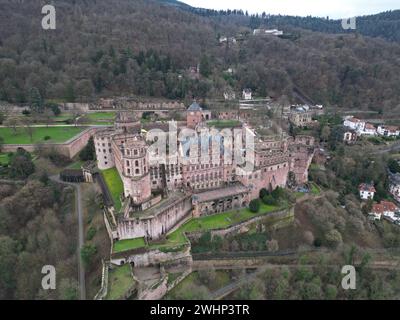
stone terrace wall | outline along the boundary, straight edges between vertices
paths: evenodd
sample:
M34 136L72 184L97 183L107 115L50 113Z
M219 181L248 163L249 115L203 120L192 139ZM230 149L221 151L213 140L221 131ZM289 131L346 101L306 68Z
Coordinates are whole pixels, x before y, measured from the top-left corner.
M8 152L15 152L19 148L23 148L29 152L34 152L37 145L43 148L49 150L53 148L58 152L72 159L76 155L85 147L90 137L94 135L98 128L88 128L76 136L64 143L55 143L33 144L7 144L3 146L3 152L7 153Z
M279 223L282 221L285 226L285 221L289 219L294 217L294 207L266 214L251 219L234 225L228 228L211 230L211 237L217 236L224 237L236 234L247 232L247 227L253 224L267 220L272 219L271 223L275 226L279 227ZM204 232L194 232L187 235L192 239L197 239L201 237Z

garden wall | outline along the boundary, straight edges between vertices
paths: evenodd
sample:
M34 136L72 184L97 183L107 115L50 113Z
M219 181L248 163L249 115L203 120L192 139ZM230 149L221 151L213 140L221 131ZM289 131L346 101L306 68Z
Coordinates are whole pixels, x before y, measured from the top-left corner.
M2 152L6 153L11 152L15 152L18 148L22 148L29 152L34 152L36 147L38 147L49 150L54 149L61 154L68 157L72 159L76 155L85 147L90 137L94 135L98 128L88 128L76 136L72 138L66 142L62 143L55 143L33 144L9 144L3 145Z

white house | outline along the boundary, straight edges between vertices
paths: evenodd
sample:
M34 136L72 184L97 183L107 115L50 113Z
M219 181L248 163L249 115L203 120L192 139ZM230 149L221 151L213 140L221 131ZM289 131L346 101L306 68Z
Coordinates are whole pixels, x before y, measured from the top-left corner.
M281 31L277 29L254 29L253 34L254 35L269 35L278 36L283 35L283 31Z
M395 214L398 210L398 208L393 202L385 201L381 201L380 203L383 207L383 214L386 218L390 218L393 221L399 220L398 219Z
M377 133L380 135L389 137L394 136L399 136L400 134L400 130L398 127L394 126L390 126L380 125L377 129Z
M375 220L381 220L382 215L384 211L383 206L384 205L378 204L374 204L372 207L370 213L369 211L369 215L371 215L374 221Z
M359 190L360 198L363 200L373 199L376 191L373 184L371 184L363 183L359 185Z
M236 96L234 91L228 90L224 92L224 96L225 100L235 100Z
M373 205L371 210L369 213L373 218L375 220L381 220L382 216L388 220L392 222L394 222L400 219L397 214L399 209L398 208L393 202L386 201L382 201L378 204Z
M360 131L364 131L366 123L363 121L357 118L350 116L351 117L346 117L343 123L343 125L353 130Z
M243 92L243 99L246 100L252 100L252 90L250 89L244 89Z
M360 135L364 135L375 136L377 133L375 126L369 123L366 123L364 127L364 130L358 130L358 134Z

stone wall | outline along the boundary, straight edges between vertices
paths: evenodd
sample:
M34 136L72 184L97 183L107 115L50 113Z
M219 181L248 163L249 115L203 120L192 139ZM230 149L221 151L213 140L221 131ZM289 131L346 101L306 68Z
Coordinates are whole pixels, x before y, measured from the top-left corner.
M118 265L125 263L132 263L136 267L142 267L155 266L167 262L176 263L180 265L191 265L192 261L191 253L190 252L191 248L189 244L188 244L179 251L173 252L163 252L157 249L155 250L148 250L143 252L137 253L127 253L125 257L121 256L123 253L111 258L111 263Z
M216 229L211 231L211 237L218 236L223 238L225 237L237 234L244 233L248 231L248 227L254 224L259 223L266 222L279 228L279 224L282 220L284 226L286 225L286 221L290 221L294 216L294 207L290 208L265 214L265 215L258 216L246 221L234 225L228 228ZM205 232L194 232L187 235L192 239L199 239Z
M186 196L172 205L162 209L154 215L150 215L149 217L137 218L130 218L119 221L118 226L118 232L120 240L125 239L129 239L141 237L148 237L151 239L158 239L170 230L178 223L186 218L192 211L192 202L190 196Z
M4 145L2 150L4 153L11 152L15 152L18 148L22 148L29 152L34 152L37 147L48 150L54 149L61 154L66 156L72 159L76 155L87 145L88 139L96 133L97 128L89 128L79 134L71 139L64 143L55 143L33 144L8 144Z
M139 290L137 299L140 300L159 300L167 293L168 289L167 281L169 276L165 275L162 279L149 288L146 288L142 290Z

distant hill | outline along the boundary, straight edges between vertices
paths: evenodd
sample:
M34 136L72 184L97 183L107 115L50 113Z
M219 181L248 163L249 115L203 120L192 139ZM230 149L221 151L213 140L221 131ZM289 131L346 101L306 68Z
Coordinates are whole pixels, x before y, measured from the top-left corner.
M246 19L236 19L252 28L258 28L263 26L284 28L287 27L295 27L319 32L330 33L354 33L354 30L345 31L342 27L342 20L316 17L309 16L307 17L280 15L271 15L267 13L256 15L247 15ZM400 42L400 10L393 10L377 14L357 17L357 25L356 32L363 35L374 37L381 37L388 40ZM216 10L200 8L195 8L181 2L172 0L160 0L161 2L174 4L178 8L203 16L213 17L220 16L218 17L228 16L232 19L238 18L247 14L242 10Z
M29 103L36 88L44 99L56 98L67 101L90 100L102 96L127 95L139 95L183 100L189 102L194 96L200 99L221 97L225 89L232 88L239 94L243 88L250 87L257 96L271 95L292 97L294 86L318 103L346 108L397 111L400 99L400 44L376 38L365 37L358 33L340 34L311 31L306 29L314 28L321 32L324 19L281 17L251 17L242 12L220 12L208 15L204 10L202 14L191 7L176 1L134 0L83 0L79 1L55 0L57 12L57 30L49 31L42 30L40 20L41 0L27 0L22 4L7 0L0 1L0 99L15 103ZM274 24L291 36L286 38L272 37L256 37L252 35L252 26L274 26ZM233 36L239 40L236 44L219 42L220 36ZM193 73L199 64L200 74ZM387 13L387 22L394 13ZM230 67L234 73L225 72Z

